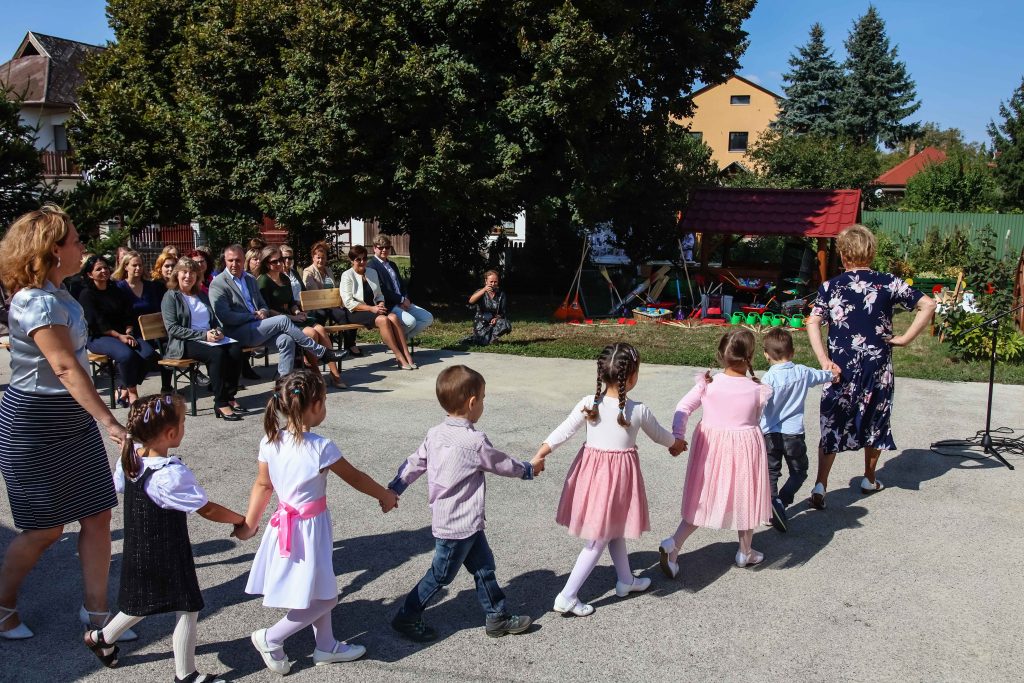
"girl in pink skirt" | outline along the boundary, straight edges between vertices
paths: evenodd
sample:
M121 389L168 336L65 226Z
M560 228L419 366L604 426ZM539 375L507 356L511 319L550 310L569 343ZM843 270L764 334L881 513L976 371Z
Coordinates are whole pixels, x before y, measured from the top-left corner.
M626 397L638 381L639 357L636 349L627 343L606 346L597 360L597 385L595 394L582 398L563 423L549 435L536 454L542 459L569 439L586 423L587 439L569 469L556 515L556 521L587 542L554 606L556 612L585 616L593 614L593 606L578 601L577 593L607 547L617 573L616 594L620 597L648 589L650 578L634 578L627 556L625 538L635 539L650 529L648 504L636 446L636 436L641 429L654 441L665 446L675 455L685 447L685 442L676 439L660 425L647 407Z
M679 572L678 555L684 542L697 527L738 530L739 548L734 560L739 567L756 565L763 560L763 554L751 548L753 529L768 521L771 513L765 444L759 426L760 415L773 389L761 383L754 374L751 361L756 347L754 335L747 329L739 328L728 331L720 341L716 358L725 371L712 378L710 371L696 377L696 385L678 403L673 422L673 434L680 439L684 438L688 415L703 406L703 414L693 433L693 442L686 474L682 506L682 521L673 536L664 540L660 546L660 566L668 578L675 578Z

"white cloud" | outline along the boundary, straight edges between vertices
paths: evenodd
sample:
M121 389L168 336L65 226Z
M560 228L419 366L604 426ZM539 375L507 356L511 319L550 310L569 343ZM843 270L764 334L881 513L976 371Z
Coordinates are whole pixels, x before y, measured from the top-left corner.
M746 79L752 82L757 84L761 84L762 80L757 74L746 73L741 75Z

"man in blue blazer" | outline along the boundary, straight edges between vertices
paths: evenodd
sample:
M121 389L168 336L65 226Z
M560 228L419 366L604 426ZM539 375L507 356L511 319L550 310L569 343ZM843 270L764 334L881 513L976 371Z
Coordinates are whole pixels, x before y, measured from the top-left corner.
M430 312L414 304L409 300L405 284L395 263L388 260L392 250L391 240L385 235L379 234L373 242L374 256L368 260L367 266L376 270L387 308L401 319L406 331L407 338L412 338L432 324L434 318Z
M244 346L260 346L273 339L279 351L278 370L280 376L291 372L294 366L296 345L312 352L323 361L328 362L338 360L332 350L317 343L307 336L286 315L271 315L261 295L255 278L244 270L245 252L241 245L233 244L224 249L225 269L214 278L209 287L209 296L216 316L223 326L226 335L237 340Z

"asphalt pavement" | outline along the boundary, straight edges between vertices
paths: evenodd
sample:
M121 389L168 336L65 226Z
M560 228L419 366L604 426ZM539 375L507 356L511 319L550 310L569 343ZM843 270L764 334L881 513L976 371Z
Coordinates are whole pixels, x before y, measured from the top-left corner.
M858 490L863 456L843 453L834 466L826 511L809 510L806 500L815 470L792 509L789 533L762 528L753 539L767 560L754 570L734 567L735 533L701 529L692 536L681 557L682 576L673 582L657 570L657 543L677 527L686 460L641 437L639 446L651 509L653 531L627 545L635 573L653 579L650 591L621 599L614 594L615 573L606 555L580 592L597 610L590 618L564 617L549 610L583 544L553 522L563 479L583 435L548 457L548 470L533 482L491 477L488 486L488 535L511 608L537 620L530 633L487 639L471 576L463 572L424 617L440 637L428 646L406 642L388 624L405 594L428 569L433 546L424 479L409 488L396 511L382 516L376 503L333 477L327 493L334 526L334 567L341 601L332 616L336 637L368 647L364 660L313 668L309 629L288 641L284 649L296 663L288 679L299 681L591 681L595 680L900 681L1020 680L1023 658L1019 637L1024 621L1021 534L1024 467L1012 472L994 461L940 456L928 450L933 441L972 435L984 426L986 385L897 379L893 425L898 451L884 453L878 476L887 489L867 497ZM327 422L317 431L333 439L352 463L385 484L443 414L434 397L434 381L440 369L460 361L480 371L488 379L485 415L478 425L496 446L527 460L580 397L594 390L594 362L417 350L418 371L400 371L382 346L368 346L365 359L346 359L344 375L351 389L329 393ZM26 580L18 607L37 636L21 642L0 641L0 681L171 681L171 615L157 615L138 625L139 641L123 644L120 669L107 671L80 642L81 577L76 555L78 527L73 523ZM195 517L189 521L198 573L206 604L199 621L198 670L217 672L234 681L275 681L248 639L252 631L275 622L281 614L242 590L260 537L241 543L227 537L231 528ZM244 513L255 470L262 418L254 415L237 424L214 419L210 394L205 391L179 451L214 501ZM699 369L644 365L633 398L646 402L665 425ZM1024 429L1024 386L996 386L993 425ZM116 605L123 536L121 507L114 510L110 596ZM273 365L239 397L247 407L265 406L272 385ZM14 532L4 489L0 509L0 548L6 548ZM807 401L807 443L817 444L817 391ZM0 381L5 387L10 372L3 357ZM160 377L152 376L143 390L156 391Z

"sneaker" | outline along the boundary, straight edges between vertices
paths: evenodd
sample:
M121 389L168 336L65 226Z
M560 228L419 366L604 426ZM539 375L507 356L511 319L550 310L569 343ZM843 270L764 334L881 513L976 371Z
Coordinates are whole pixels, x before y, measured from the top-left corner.
M509 634L520 634L528 630L532 623L531 617L520 615L503 616L492 621L492 617L488 617L485 629L486 635L493 638L497 638Z
M334 663L350 662L360 658L366 653L366 648L361 645L351 645L347 643L338 641L331 651L323 651L319 649L315 649L312 656L314 663L317 666Z
M402 619L396 616L391 623L393 629L397 631L402 636L414 642L423 643L435 640L437 636L435 630L430 627L420 618L413 621Z
M788 529L788 519L785 506L782 502L780 498L776 497L771 500L772 510L771 525L775 527L778 531L785 533Z
M267 352L265 347L261 347L251 352L252 358L263 358Z
M826 506L824 497L826 491L824 486L821 482L816 483L811 492L810 503L813 508L820 510L824 510Z
M618 597L622 598L633 592L642 592L648 589L651 583L651 579L644 577L634 577L631 583L626 583L619 581L616 582L615 592Z
M196 383L198 386L205 387L209 386L211 382L210 378L203 372L196 370Z

